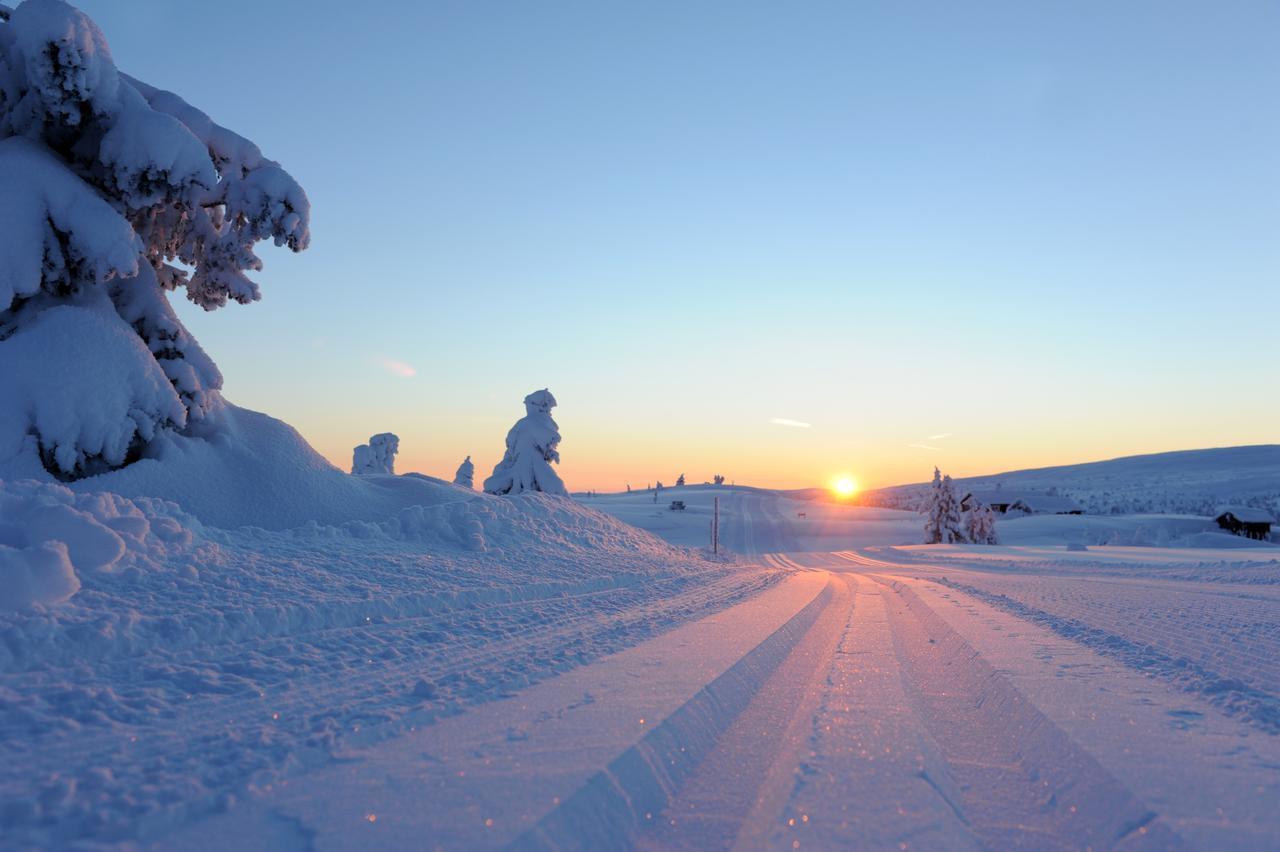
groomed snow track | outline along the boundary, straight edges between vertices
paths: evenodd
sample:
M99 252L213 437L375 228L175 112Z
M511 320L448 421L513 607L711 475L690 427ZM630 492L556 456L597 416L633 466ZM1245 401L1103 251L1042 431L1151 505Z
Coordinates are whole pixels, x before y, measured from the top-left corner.
M1258 785L1257 767L1280 765L1280 745L1274 736L1241 734L1239 721L1192 709L1181 692L939 581L938 568L846 553L769 555L762 562L793 570L788 579L743 603L511 696L351 755L349 761L308 773L163 843L186 848L254 848L287 835L301 848L725 849L792 848L1066 849L1274 848L1280 825L1274 804L1275 784Z

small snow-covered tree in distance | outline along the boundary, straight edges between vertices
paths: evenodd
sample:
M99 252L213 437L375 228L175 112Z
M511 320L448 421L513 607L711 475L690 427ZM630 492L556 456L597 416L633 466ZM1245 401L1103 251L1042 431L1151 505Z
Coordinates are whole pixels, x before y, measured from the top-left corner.
M988 505L975 501L966 515L964 528L967 539L974 544L994 545L999 543L996 531L996 520L994 511Z
M383 474L394 474L394 458L398 451L399 437L391 433L380 433L371 437L368 444L354 447L352 473L358 475Z
M683 487L686 482L685 476L682 472L678 477L676 483L676 487Z
M925 544L948 543L962 543L966 540L961 525L961 519L958 500L950 476L943 476L939 469L935 467L934 479L921 511L926 517L924 540Z
M177 96L119 72L102 33L88 16L61 0L27 0L15 9L0 6L0 218L0 396L0 458L29 451L54 477L74 479L118 468L140 457L165 432L210 433L220 406L221 373L177 318L164 293L182 287L191 301L207 310L259 299L259 288L245 273L262 269L253 245L266 238L300 252L309 242L309 203L301 187L251 142L222 127Z
M454 484L470 489L473 488L474 474L475 467L468 454L455 473Z
M713 476L713 481L714 485L720 486L724 484L726 478L722 475L717 474Z
M551 467L551 462L558 463L560 458L557 449L561 439L558 428L550 413L557 403L553 395L545 388L525 396L526 416L516 422L507 435L505 456L495 467L493 474L482 483L484 491L494 494L516 494L534 491L568 497L568 492L560 478Z

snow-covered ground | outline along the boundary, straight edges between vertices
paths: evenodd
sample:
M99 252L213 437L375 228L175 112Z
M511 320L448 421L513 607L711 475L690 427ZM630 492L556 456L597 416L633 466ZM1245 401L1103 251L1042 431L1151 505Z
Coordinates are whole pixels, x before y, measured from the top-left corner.
M664 488L655 500L653 491L579 496L584 503L677 544L700 547L709 546L714 500L719 498L721 542L733 552L827 551L882 545L913 545L922 541L923 519L917 512L858 505L838 499L821 490L773 491L753 487L698 486ZM997 518L997 530L1001 543L1020 545L1096 545L1186 547L1209 549L1261 548L1280 553L1270 542L1258 542L1221 532L1208 516L1158 514L1140 515L1040 515ZM683 511L671 511L670 504L678 499L687 506Z
M262 525L217 526L168 501L89 490L103 480L159 494L181 480L181 464L200 466L203 449L191 445L179 457L83 481L73 491L57 483L0 482L0 742L1 847L49 847L85 841L153 841L177 827L254 797L284 778L332 763L347 750L402 734L740 602L775 584L786 573L780 568L709 560L565 499L535 495L497 497L418 477L353 477L320 465L293 470L300 502L283 495L242 502L215 477L187 505L207 519L260 520ZM268 418L229 457L250 459L270 449L297 460L310 449ZM287 527L298 511L322 518ZM354 509L353 520L331 525L333 514ZM259 415L232 409L246 423Z
M50 483L3 483L4 542L39 572L44 557L61 566L45 599L0 613L0 787L5 847L138 843L166 848L417 848L426 836L444 848L630 846L657 848L924 846L928 848L1175 846L1275 848L1280 826L1280 550L1111 546L1066 549L1095 518L1032 518L1001 522L1001 535L1029 542L999 547L917 545L920 516L748 488L669 488L655 510L651 494L613 495L576 502L545 496L494 497L411 475L361 478L376 509L390 492L405 504L382 519L288 527L218 527L165 500L97 493ZM721 497L723 541L743 556L728 562L670 544L594 510L598 507L685 545L702 545L713 497ZM1120 526L1199 524L1205 519L1146 519ZM686 500L684 513L662 508L672 498Z

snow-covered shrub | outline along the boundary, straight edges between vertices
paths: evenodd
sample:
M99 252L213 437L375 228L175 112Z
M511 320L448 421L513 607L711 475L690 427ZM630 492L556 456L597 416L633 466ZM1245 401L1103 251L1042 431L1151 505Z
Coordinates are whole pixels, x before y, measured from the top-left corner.
M210 311L232 300L246 304L259 298L258 287L244 273L262 269L252 247L265 238L299 252L309 244L309 205L303 190L249 141L219 126L182 99L118 72L102 33L86 15L61 0L28 0L0 20L0 403L0 461L31 452L55 477L74 479L123 466L141 456L161 431L187 429L220 407L221 374L176 317L164 293L183 286L189 299Z
M995 513L989 506L976 501L966 514L964 532L969 541L976 544L994 545L998 543Z
M557 425L549 413L557 404L553 395L546 388L525 396L526 416L517 421L506 436L506 450L503 458L483 485L484 491L495 494L516 494L532 491L538 491L568 497L567 489L549 463L559 462L558 445L561 440Z
M474 476L474 464L468 454L455 473L454 484L470 489L473 488Z
M398 451L399 437L391 433L379 433L370 438L368 444L360 445L354 448L353 457L352 473L357 475L380 474L394 474L394 458Z
M943 476L935 466L933 482L921 511L926 517L924 544L949 543L962 543L966 541L961 525L959 502L950 476Z

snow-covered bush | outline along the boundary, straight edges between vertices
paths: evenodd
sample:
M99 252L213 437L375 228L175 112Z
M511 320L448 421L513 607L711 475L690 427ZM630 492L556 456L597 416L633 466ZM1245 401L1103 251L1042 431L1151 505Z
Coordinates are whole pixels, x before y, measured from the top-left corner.
M391 433L379 433L371 437L368 443L355 447L353 453L352 474L362 475L375 474L394 474L394 458L398 451L399 437Z
M506 450L503 458L483 485L484 491L495 494L516 494L531 491L538 491L568 497L567 489L549 463L559 462L558 445L561 440L557 425L549 413L557 404L553 395L546 388L525 396L526 416L517 421L506 436Z
M262 268L252 248L264 238L299 252L308 245L309 204L303 190L249 141L216 124L182 99L118 72L102 33L86 15L61 0L29 0L0 18L0 398L0 462L28 453L59 479L74 479L122 466L142 456L159 432L188 429L220 407L221 374L174 314L164 292L184 287L188 298L209 311L232 300L246 304L259 298L259 289L244 273Z
M964 531L968 540L975 544L998 545L998 539L996 531L996 519L994 511L987 505L975 501L971 508L966 514Z
M943 477L936 466L932 485L921 511L926 517L924 544L949 543L963 543L966 539L962 529L959 504L950 475Z
M470 489L473 488L475 466L469 454L460 465L456 472L453 482L457 485Z

